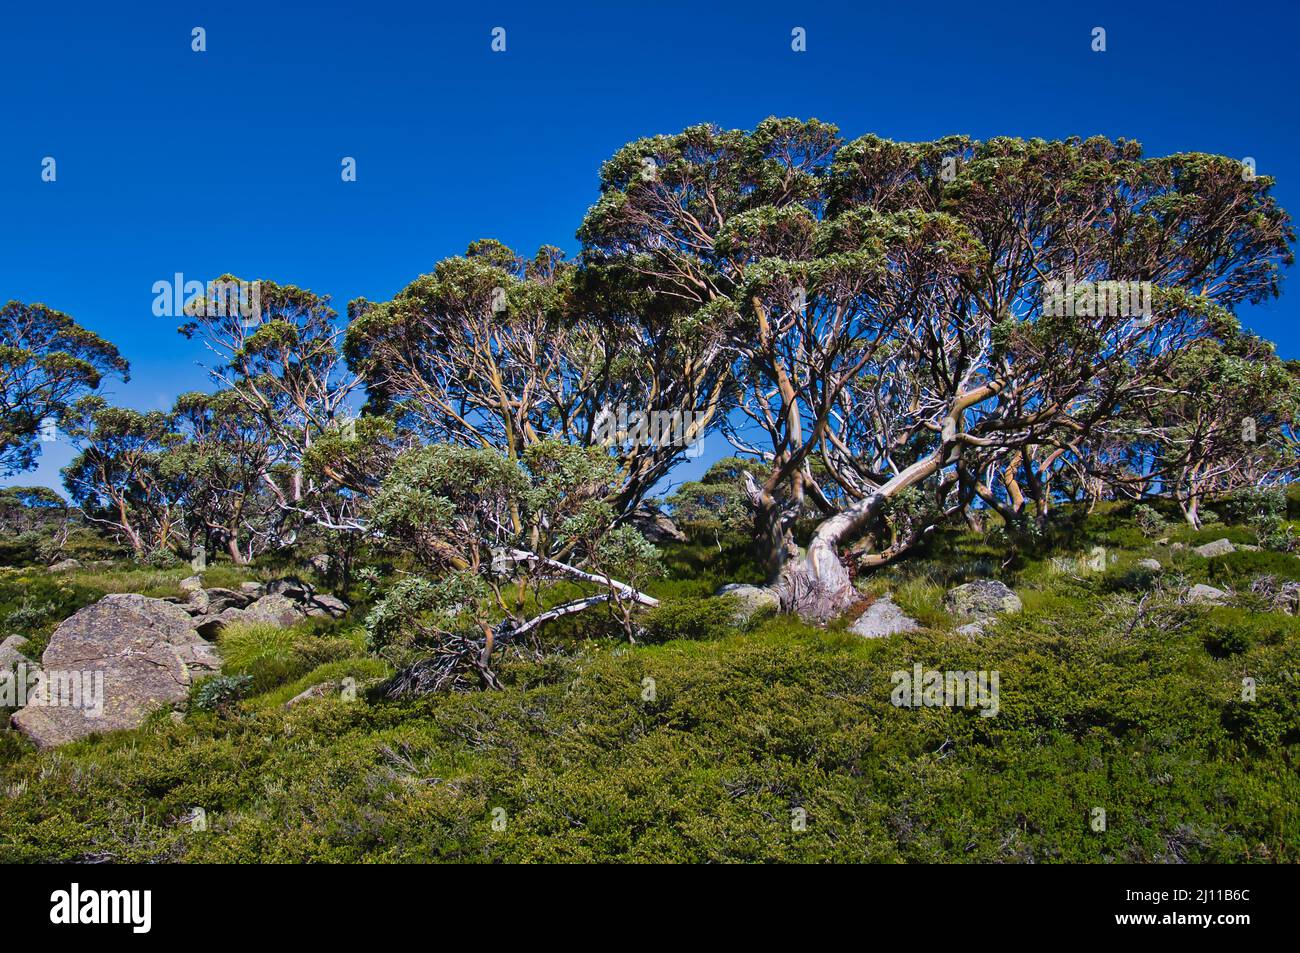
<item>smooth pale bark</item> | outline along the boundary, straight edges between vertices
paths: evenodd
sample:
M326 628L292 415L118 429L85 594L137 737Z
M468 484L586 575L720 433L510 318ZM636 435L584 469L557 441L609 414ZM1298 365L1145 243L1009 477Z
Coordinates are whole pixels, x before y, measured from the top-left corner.
M540 557L536 554L525 550L513 549L506 552L510 558L523 562L539 562L543 565L576 579L606 586L623 597L631 599L639 604L651 607L659 605L659 601L624 583L602 574L588 572L554 559Z
M936 454L911 465L875 491L819 525L805 553L785 563L772 587L778 593L783 610L794 612L805 618L824 621L843 612L858 599L848 569L839 555L841 547L852 541L877 519L886 502L894 495L926 479L941 468L941 456Z

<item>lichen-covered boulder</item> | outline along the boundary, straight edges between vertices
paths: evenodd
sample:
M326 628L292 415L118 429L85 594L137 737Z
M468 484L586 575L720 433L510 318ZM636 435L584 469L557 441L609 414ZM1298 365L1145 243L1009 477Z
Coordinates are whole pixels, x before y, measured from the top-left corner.
M0 674L11 671L22 662L30 664L30 660L21 648L30 641L24 636L14 634L0 641Z
M12 724L42 748L63 744L96 733L139 727L152 710L185 702L194 679L220 671L220 660L214 647L199 636L188 613L178 605L134 594L110 595L68 617L54 632L42 657L47 696L33 699L12 717Z
M305 613L293 599L281 594L269 594L258 599L246 608L239 610L238 620L243 622L272 624L282 627L289 627L304 618ZM231 611L227 609L223 616Z
M341 618L348 610L348 605L343 601L332 595L321 593L315 593L306 601L305 606L308 615L318 617Z
M874 601L849 627L849 631L865 638L878 638L900 633L915 631L921 628L920 623L906 615L893 601L891 594L886 593Z
M1196 547L1192 551L1196 554L1205 558L1212 558L1230 554L1236 551L1236 548L1232 542L1224 537L1206 544Z
M946 611L963 618L986 619L1000 614L1020 612L1024 605L1015 592L998 580L977 580L949 590L945 595L944 604Z

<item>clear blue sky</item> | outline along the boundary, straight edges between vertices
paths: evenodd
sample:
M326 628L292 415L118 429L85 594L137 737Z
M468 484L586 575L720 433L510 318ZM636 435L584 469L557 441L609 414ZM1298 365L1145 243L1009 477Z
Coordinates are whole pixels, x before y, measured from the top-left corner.
M206 387L201 347L175 334L176 319L154 317L152 284L178 273L203 281L225 272L298 284L332 296L340 313L351 297L385 298L476 238L495 237L524 252L548 242L575 251L574 231L597 194L598 165L624 142L702 122L745 128L772 114L821 118L853 137L867 132L912 141L954 133L1056 137L1097 134L1135 138L1152 154L1191 150L1255 157L1261 173L1276 176L1281 204L1300 214L1295 3L1027 3L710 3L669 0L637 3L185 3L8 4L0 24L0 300L44 301L116 343L133 365L133 380L112 387L111 399L142 409L163 409L183 390ZM1242 315L1286 357L1300 357L1300 288L1290 287L1281 300ZM54 485L71 451L47 443L40 470L8 481ZM357 158L358 181L340 181L343 156ZM207 53L191 52L191 28L207 30ZM807 30L807 53L791 52L791 29ZM1090 51L1094 26L1107 29L1107 52ZM57 160L57 182L40 181L44 156ZM491 30L506 29L505 53L491 52Z

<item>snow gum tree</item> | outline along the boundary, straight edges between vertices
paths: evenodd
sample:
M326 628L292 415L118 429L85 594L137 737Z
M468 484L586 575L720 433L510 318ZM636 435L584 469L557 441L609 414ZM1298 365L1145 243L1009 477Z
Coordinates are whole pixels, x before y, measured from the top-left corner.
M737 448L769 465L766 477L749 485L765 540L767 577L787 609L820 619L841 611L855 598L843 552L871 535L881 544L860 553L865 566L878 565L906 551L941 519L965 510L976 496L1015 512L1034 494L1045 512L1055 471L1080 458L1105 425L1166 382L1179 354L1196 343L1233 333L1235 305L1277 294L1278 266L1291 261L1289 220L1269 195L1271 179L1249 176L1235 160L1193 153L1145 160L1137 143L1100 138L1060 141L950 138L928 143L893 143L871 135L847 144L824 122L769 119L750 132L701 127L631 143L602 169L602 196L582 226L588 257L624 268L715 327L724 327L739 409L723 425ZM809 499L823 515L804 547L794 537L792 516ZM889 510L911 514L888 533L879 528Z

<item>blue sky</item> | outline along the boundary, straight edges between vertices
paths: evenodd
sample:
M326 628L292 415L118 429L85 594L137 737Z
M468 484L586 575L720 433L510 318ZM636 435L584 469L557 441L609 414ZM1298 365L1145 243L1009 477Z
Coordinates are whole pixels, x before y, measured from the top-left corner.
M178 272L203 281L225 272L298 284L332 296L340 313L353 296L382 300L476 238L495 237L524 252L548 242L575 251L574 231L597 194L598 165L624 142L700 122L747 128L770 114L815 117L837 124L849 138L869 132L914 141L954 133L1055 137L1100 134L1138 139L1150 155L1193 150L1254 157L1261 173L1276 176L1281 204L1300 211L1294 43L1300 18L1295 3L1072 3L1054 11L1043 3L580 3L184 3L9 5L0 28L0 300L44 301L116 343L134 366L131 383L112 385L110 398L141 409L164 409L182 391L206 387L202 347L175 334L176 320L152 315L153 284ZM1280 300L1241 315L1287 357L1300 357L1300 289L1292 288ZM57 486L70 449L46 443L40 470L7 481ZM1107 30L1107 52L1091 52L1091 32L1098 25ZM357 159L357 182L340 181L342 157ZM790 50L791 29L806 29L807 53ZM206 29L207 52L191 51L191 29ZM506 52L491 52L491 30L506 29ZM40 181L45 156L57 161L57 181ZM691 474L724 448L718 447L673 477Z

